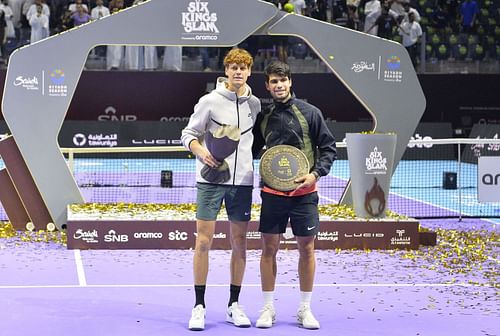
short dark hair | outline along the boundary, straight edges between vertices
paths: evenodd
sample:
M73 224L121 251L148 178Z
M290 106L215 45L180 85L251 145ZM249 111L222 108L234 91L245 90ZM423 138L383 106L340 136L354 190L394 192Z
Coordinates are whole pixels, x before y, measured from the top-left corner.
M289 65L281 61L271 61L266 67L264 71L266 82L270 81L269 80L270 75L277 75L283 77L287 77L291 80L291 73Z

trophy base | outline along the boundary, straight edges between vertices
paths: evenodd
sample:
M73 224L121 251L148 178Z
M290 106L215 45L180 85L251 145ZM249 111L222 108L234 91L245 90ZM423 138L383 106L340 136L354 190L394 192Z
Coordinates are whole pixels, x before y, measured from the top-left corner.
M229 181L230 177L230 173L228 165L226 161L223 161L223 162L219 167L213 168L207 165L204 166L201 171L201 176L206 180L209 182L219 184Z

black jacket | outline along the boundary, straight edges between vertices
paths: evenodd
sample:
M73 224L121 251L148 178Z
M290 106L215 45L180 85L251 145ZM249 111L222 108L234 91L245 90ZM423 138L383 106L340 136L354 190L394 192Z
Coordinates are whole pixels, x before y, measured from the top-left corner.
M258 115L253 131L254 135L254 140L252 151L255 159L258 156L264 145L268 148L282 144L290 145L300 149L307 155L311 168L311 172L315 171L321 176L328 175L333 162L337 157L335 141L323 118L321 111L316 107L302 100L298 99L294 96L285 103L273 102L267 109Z

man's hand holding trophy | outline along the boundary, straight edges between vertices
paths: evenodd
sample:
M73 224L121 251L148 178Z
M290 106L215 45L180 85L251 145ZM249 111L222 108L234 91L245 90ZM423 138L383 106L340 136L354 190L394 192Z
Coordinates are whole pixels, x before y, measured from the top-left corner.
M229 125L222 125L212 133L210 131L206 133L205 138L206 146L211 155L217 162L213 162L209 160L205 160L205 166L202 168L201 173L202 177L206 180L213 183L223 183L231 179L229 167L225 159L235 151L239 143L241 131L238 127Z

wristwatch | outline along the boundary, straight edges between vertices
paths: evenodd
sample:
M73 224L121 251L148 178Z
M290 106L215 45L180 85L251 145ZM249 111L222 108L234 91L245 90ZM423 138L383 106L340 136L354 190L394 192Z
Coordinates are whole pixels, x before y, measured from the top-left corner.
M319 172L313 171L310 173L315 176L316 181L319 181L320 177L321 176L317 173Z

